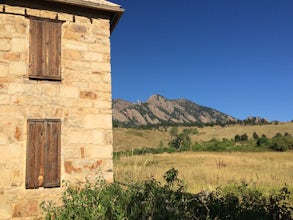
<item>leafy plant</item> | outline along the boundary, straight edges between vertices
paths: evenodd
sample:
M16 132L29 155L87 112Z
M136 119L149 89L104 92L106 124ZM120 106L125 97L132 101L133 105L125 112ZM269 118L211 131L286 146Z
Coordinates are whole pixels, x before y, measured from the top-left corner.
M279 133L277 133L272 139L271 148L276 151L286 151L290 149L293 149L293 138L290 134L286 133L287 134L283 135Z
M290 193L286 185L281 189L279 193L275 195L265 196L258 190L249 188L247 183L243 183L238 187L236 192L225 192L219 188L214 191L202 191L196 194L186 192L183 181L178 178L178 171L173 168L164 173L165 184L163 184L153 178L141 183L127 183L129 184L117 183L109 184L102 180L98 180L92 184L88 181L83 187L74 187L65 182L65 190L61 198L62 204L58 205L50 201L43 202L41 206L47 220L52 219L87 219L118 220L127 219L132 220L140 219L144 220L151 219L155 220L176 219L188 220L191 219L273 219L292 219L293 209L288 201Z

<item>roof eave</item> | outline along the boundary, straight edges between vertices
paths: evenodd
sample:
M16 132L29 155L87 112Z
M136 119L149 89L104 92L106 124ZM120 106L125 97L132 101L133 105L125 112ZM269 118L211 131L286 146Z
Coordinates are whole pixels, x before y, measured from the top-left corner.
M111 14L110 21L110 31L111 33L115 30L114 29L118 23L122 15L125 10L123 8L115 6L105 5L97 3L91 2L87 2L80 0L46 0L44 1L59 3L63 4L72 5L84 8L88 8L103 11L105 11Z

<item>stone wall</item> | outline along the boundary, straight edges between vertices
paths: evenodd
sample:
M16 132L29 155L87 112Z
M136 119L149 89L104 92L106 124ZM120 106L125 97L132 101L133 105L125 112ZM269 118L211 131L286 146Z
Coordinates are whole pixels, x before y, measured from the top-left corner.
M61 120L61 180L67 180L73 183L84 182L86 178L93 179L98 175L103 175L107 181L113 181L112 165L112 128L110 54L110 41L109 20L105 18L89 18L84 16L41 9L27 8L0 4L0 122L0 219L35 218L40 215L39 203L47 199L56 199L60 194L63 188L53 188L25 189L25 184L27 136L27 119L38 119L49 118ZM25 15L29 15L47 18L56 18L65 21L62 26L62 81L33 80L28 78L29 46L29 21Z

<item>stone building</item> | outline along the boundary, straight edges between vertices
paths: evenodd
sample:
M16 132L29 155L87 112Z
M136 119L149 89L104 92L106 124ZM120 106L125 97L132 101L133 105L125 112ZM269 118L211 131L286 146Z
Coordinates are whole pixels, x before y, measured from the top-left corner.
M41 213L39 207L40 201L57 199L62 191L62 180L74 183L84 182L86 178L92 181L98 175L102 175L107 181L113 181L112 146L112 128L110 46L110 35L124 11L119 5L103 0L0 0L0 7L0 182L0 219L26 219L37 218Z

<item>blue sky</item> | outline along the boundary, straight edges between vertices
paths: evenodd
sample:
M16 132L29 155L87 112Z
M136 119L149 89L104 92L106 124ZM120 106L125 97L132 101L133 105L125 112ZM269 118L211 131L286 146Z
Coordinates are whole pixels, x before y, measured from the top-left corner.
M214 108L239 119L244 119L250 116L260 116L270 120L289 121L293 120L293 0L287 0L127 0L112 0L126 10L111 37L112 55L112 90L114 99L119 98L133 102L139 101L146 101L152 94L159 94L169 99L185 98L201 105Z

